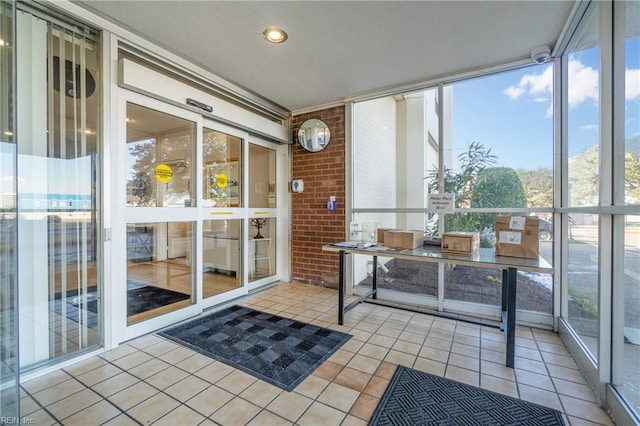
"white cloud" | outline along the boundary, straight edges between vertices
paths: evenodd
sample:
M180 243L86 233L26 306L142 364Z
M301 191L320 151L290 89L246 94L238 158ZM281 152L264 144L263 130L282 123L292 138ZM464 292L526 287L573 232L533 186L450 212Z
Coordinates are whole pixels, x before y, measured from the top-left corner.
M640 97L640 69L626 69L625 74L625 100L630 101Z
M568 97L569 107L573 108L589 100L597 101L599 92L598 71L591 67L584 65L579 59L571 58L568 67ZM524 75L517 84L509 87L502 92L511 99L516 100L528 95L532 96L534 102L548 102L553 88L553 70L552 66L547 66L542 73ZM627 99L632 99L640 96L640 70L627 70Z
M547 66L543 72L539 74L527 74L521 77L521 78L517 85L511 86L504 90L503 93L511 99L518 99L525 94L534 95L544 95L552 93L553 73L553 69L551 66Z
M533 101L536 103L545 103L550 101L550 99L546 97L538 97L533 99Z
M598 101L599 85L599 78L598 71L583 64L579 60L571 58L569 62L568 69L568 99L569 107L576 107L588 100Z
M599 125L597 124L590 124L581 126L580 127L581 130L590 131L595 131L599 129Z
M521 97L525 92L526 91L522 88L514 86L512 86L505 89L503 93L508 97L512 99L517 99Z

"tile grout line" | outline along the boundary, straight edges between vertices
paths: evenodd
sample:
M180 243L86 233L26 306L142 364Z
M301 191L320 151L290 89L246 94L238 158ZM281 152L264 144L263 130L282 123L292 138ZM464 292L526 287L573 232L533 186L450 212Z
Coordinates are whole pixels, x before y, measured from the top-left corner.
M60 420L50 411L35 398L34 395L21 385L20 387L39 407L58 423L62 424ZM40 389L43 390L45 389Z

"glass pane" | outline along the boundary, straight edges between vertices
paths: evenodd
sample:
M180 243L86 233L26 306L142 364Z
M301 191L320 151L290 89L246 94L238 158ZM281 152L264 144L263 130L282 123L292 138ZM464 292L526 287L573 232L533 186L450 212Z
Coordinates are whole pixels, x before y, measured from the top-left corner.
M18 18L17 56L30 65L30 78L17 79L18 89L17 98L22 100L23 109L18 105L18 141L18 248L19 276L22 284L19 289L20 317L20 364L26 369L47 364L51 360L65 358L101 343L101 310L97 260L99 243L98 202L100 198L98 183L99 173L98 134L100 111L98 69L101 55L90 31L73 32L20 11Z
M578 335L590 352L593 358L597 360L597 348L599 336L598 319L599 282L598 263L598 251L599 241L598 216L589 214L569 214L569 239L567 259L568 287L568 304L567 321Z
M438 164L440 145L438 121L440 108L437 89L431 89L400 96L392 96L361 102L354 104L354 208L427 208L428 184L432 181L428 171Z
M192 261L193 263L192 248L194 244L193 222L170 222L168 223L136 223L127 225L127 324L132 324L190 305L192 300L193 284Z
M242 158L241 151L242 139L231 135L205 128L203 134L203 162L204 166L203 175L204 183L203 188L204 207L237 207L242 206L242 175L241 164L238 160Z
M127 146L128 150L127 163L127 206L162 207L180 207L191 206L192 196L192 179L191 160L195 143L196 123L131 103L127 103Z
M249 208L276 208L276 195L275 191L276 183L276 154L275 150L263 147L253 144L249 144Z
M444 192L454 193L456 208L501 208L552 207L553 126L552 107L553 64L533 66L480 78L472 79L445 86L444 91L444 102L451 105L451 115L444 120L447 138L444 160ZM449 223L449 230L466 231L477 224L473 222L462 223L468 218L460 216L463 222ZM430 171L432 176L431 185L438 190L437 169L435 165Z
M415 304L419 303L415 296L437 296L438 286L438 266L434 263L382 257L378 257L376 276L378 288L406 294ZM392 229L423 229L428 219L428 215L424 213L359 213L354 215L350 226L351 230L350 240L372 242L383 244L385 230ZM351 260L353 267L355 285L370 288L372 284L373 270L372 256L352 255ZM417 226L408 225L413 224Z
M430 171L432 191L440 191L438 179L441 172L444 185L441 191L455 194L456 213L444 215L444 232L471 231L480 233L480 247L495 248L495 224L498 213L464 213L467 208L481 209L514 208L523 209L518 213L501 213L507 215L530 216L526 208L553 206L553 127L552 110L553 64L536 65L446 85L443 91L443 102L450 107L450 115L445 116L445 144L444 167L440 170L434 166ZM500 306L502 294L502 269L486 269L457 265L448 265L444 269L444 299ZM517 309L551 313L553 297L551 275L518 273ZM552 213L537 213L540 220L540 253L547 261L552 261ZM439 225L440 217L433 217L432 233Z
M502 269L477 268L469 266L449 265L445 269L445 299L480 303L500 307L502 294L501 286L502 280ZM517 278L517 309L551 314L553 306L553 276L548 274L524 272L520 271ZM479 232L481 237L480 243L481 247L490 248L496 247L495 223L496 217L501 213L456 213L446 215L447 226L444 231L457 230L464 226L470 231ZM545 220L540 220L539 235L539 255L552 264L552 248L551 235L552 223Z
M276 239L275 218L257 217L249 219L250 223L249 232L249 280L252 281L276 274L275 267Z
M600 64L600 30L599 25L601 4L597 2L593 13L587 18L586 23L579 31L578 35L568 48L568 53L563 58L563 63L567 76L567 91L565 95L568 106L568 112L566 120L567 126L569 206L591 206L598 205L599 199L599 171L600 113L599 86Z
M240 241L242 220L236 219L232 220L203 220L203 297L209 297L233 289L241 287L241 276L239 267L241 256Z
M614 312L622 312L623 323L614 322L614 327L623 327L622 332L624 342L615 342L613 348L613 384L629 405L640 417L640 316L638 308L640 302L640 216L627 216L625 220L624 245L624 271L613 271L618 274L613 284L622 283L624 291L624 301L614 299ZM640 146L638 136L640 132L640 120L634 119L640 116L640 21L640 2L626 2L624 12L625 40L624 44L625 80L625 91L624 116L619 117L624 123L625 155L625 204L640 204ZM615 245L614 250L618 250L619 246Z
M624 269L615 283L622 283L624 290L624 301L614 301L616 310L622 310L624 320L623 324L613 323L617 326L623 325L622 333L624 338L622 346L614 345L614 354L613 358L614 368L613 383L618 391L635 411L640 414L640 315L638 308L640 301L640 216L626 216L624 239Z
M5 419L19 416L19 371L18 348L17 286L17 263L16 178L16 162L17 154L14 136L14 112L13 49L0 48L0 120L0 292L2 296L0 308L0 416ZM0 37L6 46L13 46L14 11L13 2L1 0L0 5Z
M625 154L625 203L630 204L640 204L640 142L640 118L640 81L640 2L626 2L625 7L625 31L626 37L624 45L625 71L625 93L624 114L621 118L624 122Z

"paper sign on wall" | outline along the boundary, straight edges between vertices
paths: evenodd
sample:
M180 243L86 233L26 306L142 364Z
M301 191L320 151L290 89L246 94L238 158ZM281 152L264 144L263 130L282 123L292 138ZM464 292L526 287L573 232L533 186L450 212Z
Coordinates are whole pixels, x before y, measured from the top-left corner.
M429 212L434 213L454 213L454 205L455 197L453 193L442 193L440 194L428 194L428 208Z

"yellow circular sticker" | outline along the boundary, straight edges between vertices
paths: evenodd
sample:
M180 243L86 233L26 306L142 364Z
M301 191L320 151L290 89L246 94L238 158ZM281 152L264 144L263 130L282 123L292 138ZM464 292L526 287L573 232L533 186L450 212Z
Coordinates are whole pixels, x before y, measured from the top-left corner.
M228 185L228 179L227 175L223 173L220 173L215 176L216 181L216 185L217 187L222 189L227 187Z
M158 164L155 169L155 175L156 179L162 183L168 183L172 178L172 170L168 165L164 164Z

